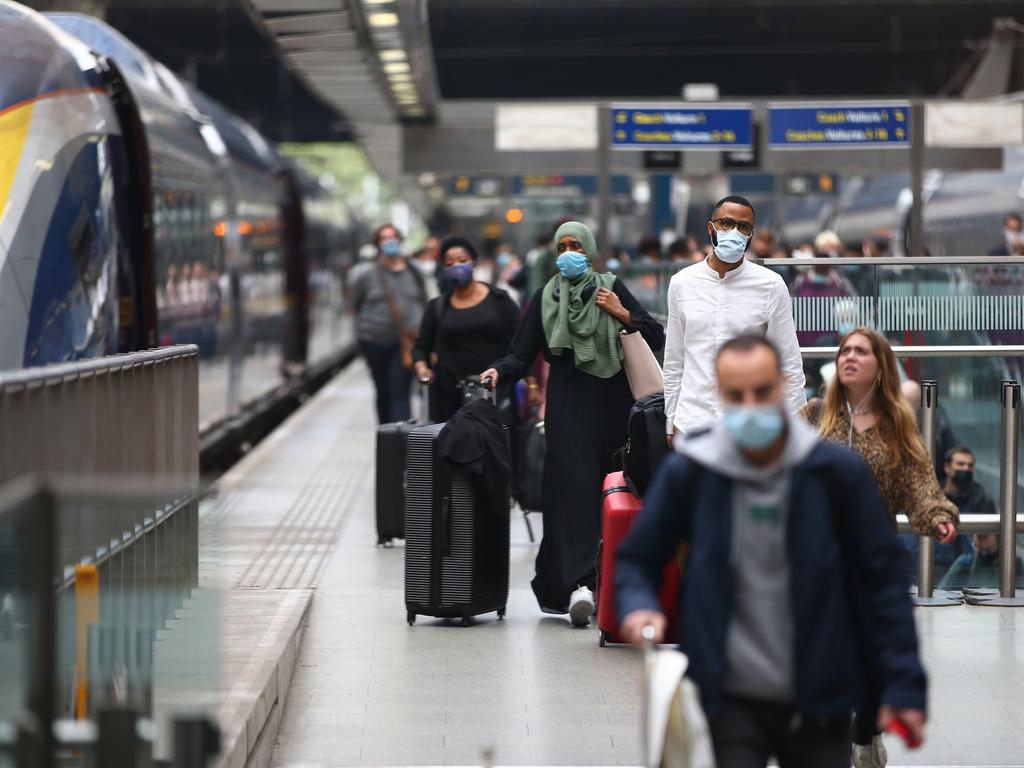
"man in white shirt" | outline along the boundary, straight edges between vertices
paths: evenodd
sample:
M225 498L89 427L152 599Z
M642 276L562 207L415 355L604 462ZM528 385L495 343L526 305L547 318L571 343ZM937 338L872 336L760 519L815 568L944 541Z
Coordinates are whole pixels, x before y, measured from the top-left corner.
M754 230L755 214L750 202L741 196L728 196L716 203L707 226L715 251L704 260L682 270L672 278L668 291L668 316L664 365L666 431L670 437L676 432L693 432L709 425L720 416L714 366L718 349L730 339L747 333L765 336L779 351L786 382L784 401L788 411L796 412L806 403L805 381L788 290L779 274L743 258Z

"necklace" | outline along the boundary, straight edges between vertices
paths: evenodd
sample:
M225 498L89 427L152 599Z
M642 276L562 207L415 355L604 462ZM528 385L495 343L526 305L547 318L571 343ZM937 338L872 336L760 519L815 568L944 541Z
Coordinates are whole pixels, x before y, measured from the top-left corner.
M848 447L852 447L854 432L854 420L856 416L870 414L874 412L874 402L869 402L874 392L874 383L869 390L856 406L851 406L848 396L846 399L846 404L850 422L850 426L848 434Z

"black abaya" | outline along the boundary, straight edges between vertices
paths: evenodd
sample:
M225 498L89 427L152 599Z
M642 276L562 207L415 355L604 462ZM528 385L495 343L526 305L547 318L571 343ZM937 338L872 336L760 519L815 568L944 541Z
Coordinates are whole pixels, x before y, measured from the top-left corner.
M596 587L595 555L601 536L601 500L604 475L616 469L612 457L625 443L628 414L633 401L624 370L605 380L576 369L571 351L553 356L546 342L541 313L541 289L535 296L512 343L509 354L495 365L501 381L507 382L521 379L542 349L550 368L547 384L545 427L547 446L543 481L544 533L536 563L536 575L531 585L542 610L567 613L570 594L578 586ZM660 324L646 312L621 281L616 280L612 288L630 315L633 324L655 352L664 346L664 333Z

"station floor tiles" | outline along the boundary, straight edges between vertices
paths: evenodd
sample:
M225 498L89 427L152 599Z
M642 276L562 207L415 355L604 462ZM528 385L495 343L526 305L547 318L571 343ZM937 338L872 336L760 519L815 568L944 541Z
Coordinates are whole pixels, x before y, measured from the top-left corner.
M414 627L406 625L403 597L403 548L375 548L373 474L367 472L349 497L338 539L320 577L309 613L271 763L274 768L327 768L356 765L639 765L640 655L626 647L599 648L596 628L573 629L564 618L541 615L529 588L537 546L530 544L520 515L512 517L512 587L506 620L498 622L493 614L483 616L471 627L420 617ZM910 753L887 736L891 765L951 765L1024 766L1024 729L1020 728L1024 694L1024 611L959 607L917 611L923 652L930 674L931 719L926 746ZM357 437L372 452L373 434ZM364 407L370 408L370 385L366 382ZM539 515L532 518L539 537Z

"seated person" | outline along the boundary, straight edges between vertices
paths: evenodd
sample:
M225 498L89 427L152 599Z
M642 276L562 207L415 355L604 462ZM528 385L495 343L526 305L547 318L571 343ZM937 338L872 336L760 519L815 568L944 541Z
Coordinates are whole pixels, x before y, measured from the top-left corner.
M976 534L974 538L975 550L973 554L961 555L953 564L938 585L938 589L989 588L997 588L999 584L999 537L995 534ZM1024 588L1024 562L1018 554L1016 558L1016 589Z
M944 481L943 490L948 499L957 505L961 516L976 514L996 514L994 502L983 487L974 480L975 457L971 449L964 445L957 445L946 451L943 465ZM941 579L944 574L960 556L973 554L970 538L967 534L960 534L952 544L936 544L934 552L935 574L937 579ZM918 538L911 535L901 537L916 564L918 553Z

